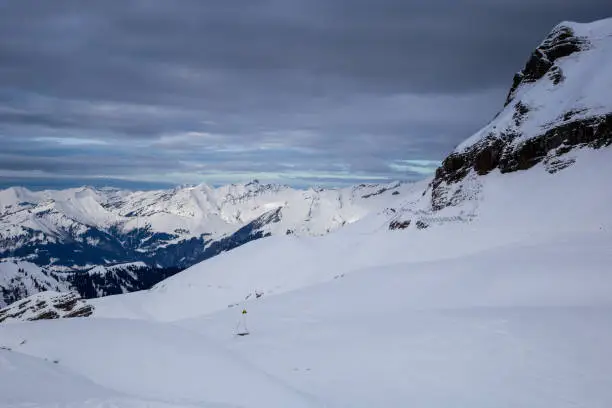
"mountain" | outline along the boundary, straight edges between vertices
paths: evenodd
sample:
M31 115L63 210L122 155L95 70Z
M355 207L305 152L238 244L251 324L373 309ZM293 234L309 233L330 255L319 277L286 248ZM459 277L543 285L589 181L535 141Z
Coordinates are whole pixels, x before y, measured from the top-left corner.
M540 172L542 168L551 175L574 165L581 155L588 161L591 154L583 150L606 148L612 144L612 94L607 90L612 89L612 71L606 68L612 65L612 25L609 19L587 24L565 22L557 25L531 55L524 68L516 74L503 108L490 123L458 146L443 162L421 200L405 204L391 227L405 226L413 219L415 228L425 228L431 224L450 221L470 221L477 213L478 201L482 200L483 186L489 179L483 176L491 174L495 176L530 170ZM455 210L445 211L448 207L460 207Z
M149 291L121 297L121 307L117 308L112 298L99 300L99 314L113 316L144 314L162 320L183 319L236 306L249 299L264 297L338 279L351 271L398 262L426 262L443 257L454 257L535 239L547 242L559 235L577 236L581 234L612 230L610 211L612 191L606 179L612 175L612 130L607 121L612 115L612 93L602 91L612 80L612 18L589 24L565 22L557 25L532 54L524 69L516 74L503 109L488 125L464 141L445 159L432 178L415 184L388 207L325 237L276 237L265 242L250 244L235 251L196 265L156 285ZM408 235L404 241L388 240L377 234L383 227ZM551 73L562 73L561 79ZM464 242L467 235L472 242Z
M322 189L296 190L285 186L265 184L254 181L244 185L230 185L214 189L206 185L193 186L160 191L130 192L125 190L84 188L55 191L32 192L22 188L10 188L0 192L0 258L24 260L58 271L67 270L88 270L91 266L134 262L142 262L162 268L183 268L254 239L274 234L322 235L359 219L410 189L410 185L397 183L386 185L362 185L344 189Z
M572 159L570 164L553 172L547 161L561 145L539 157L531 167L506 171L499 167L479 172L481 155L494 140L480 132L456 149L433 177L401 194L390 206L323 236L278 233L206 260L168 278L150 290L95 299L92 317L0 325L0 391L12 405L142 407L146 406L211 407L402 407L408 404L423 407L612 407L612 355L608 349L612 338L612 212L612 184L612 147L587 142L569 145L557 159ZM611 45L612 19L585 25L564 22L548 39L555 38L559 28L567 26L589 43L590 48L556 59L568 85L573 80L568 62L590 65L592 53ZM545 76L513 89L509 103L492 122L498 124L514 103L541 88L553 95L556 85ZM504 156L523 151L523 144L563 125L528 132L528 127L502 147ZM591 76L607 75L609 64L594 64ZM250 335L235 336L237 324L247 321ZM530 111L530 121L538 121L537 112L548 112L547 104ZM448 167L454 156L463 157L465 167ZM574 89L577 96L589 89L580 85Z
M278 234L322 235L354 222L394 201L414 188L412 184L360 185L343 189L319 189L297 190L284 186L260 183L256 180L244 185L231 185L215 188L204 185L175 188L171 190L136 192L109 188L97 189L87 187L57 191L51 190L34 192L18 187L0 191L0 261L21 262L40 266L28 276L7 275L2 285L3 295L0 307L42 290L73 289L85 298L90 298L148 289L158 282L191 265L260 238ZM17 268L17 273L23 273L25 268Z

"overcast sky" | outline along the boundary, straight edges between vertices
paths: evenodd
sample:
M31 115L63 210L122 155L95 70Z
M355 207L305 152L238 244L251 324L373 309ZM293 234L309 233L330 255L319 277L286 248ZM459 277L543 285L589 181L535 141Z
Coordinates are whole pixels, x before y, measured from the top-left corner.
M531 52L554 25L563 20L589 21L612 16L611 0L225 0L147 0L63 1L0 0L0 186L23 185L35 188L75 186L85 184L145 188L181 184L242 182L255 178L300 186L418 179L429 175L454 146L485 124L501 108L515 71L521 69Z

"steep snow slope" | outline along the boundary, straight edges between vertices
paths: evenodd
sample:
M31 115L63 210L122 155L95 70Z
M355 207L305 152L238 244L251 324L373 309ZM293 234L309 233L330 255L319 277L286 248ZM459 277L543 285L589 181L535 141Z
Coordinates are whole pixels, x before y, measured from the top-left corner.
M429 209L435 211L472 199L474 194L466 194L463 187L473 190L470 186L475 178L495 170L505 173L526 170L542 162L550 173L561 171L575 162L575 155L578 150L586 148L595 149L604 148L612 144L612 94L607 91L612 85L612 74L609 68L612 63L612 18L589 24L563 23L557 26L533 53L522 71L516 74L504 108L488 125L458 146L456 150L445 159L438 170L427 194L431 199Z
M514 145L518 145L533 137L539 136L547 130L567 123L612 113L612 96L606 91L612 87L612 73L606 68L612 65L612 18L588 24L566 22L559 24L533 54L524 70L517 74L514 84L508 96L506 108L487 126L457 147L456 152L464 151L491 133L513 130L520 131L520 137L513 139Z

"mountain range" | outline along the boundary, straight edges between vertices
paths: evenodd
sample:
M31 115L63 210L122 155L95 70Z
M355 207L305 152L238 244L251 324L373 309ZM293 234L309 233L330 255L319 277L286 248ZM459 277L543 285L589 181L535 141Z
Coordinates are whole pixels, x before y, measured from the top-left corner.
M300 190L281 185L263 184L254 179L251 183L213 188L207 185L181 187L169 190L136 192L109 188L99 189L88 187L64 190L31 191L17 187L0 191L0 260L12 264L7 269L30 270L30 275L20 277L30 283L0 283L7 304L33 292L24 288L55 288L67 285L75 288L86 298L145 289L182 269L256 239L279 234L322 235L354 222L381 208L414 188L413 184L401 183L362 185L341 189L316 189ZM39 283L50 279L54 281L45 286ZM38 273L31 272L33 265L37 266ZM26 262L28 267L18 266Z

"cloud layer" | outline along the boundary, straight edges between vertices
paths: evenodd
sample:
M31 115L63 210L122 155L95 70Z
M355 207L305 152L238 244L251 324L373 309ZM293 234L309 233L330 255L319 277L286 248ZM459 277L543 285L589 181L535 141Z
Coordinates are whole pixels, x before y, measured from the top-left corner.
M556 0L472 0L465 2L450 0L257 0L224 2L209 0L129 0L88 3L65 0L42 2L25 0L2 2L0 10L0 185L21 184L40 186L70 185L85 182L118 184L122 181L144 186L207 182L215 184L256 178L293 184L345 184L354 182L420 178L429 173L452 148L492 117L502 104L513 73L522 67L530 52L556 23L563 20L587 21L612 16L609 0L560 1Z

